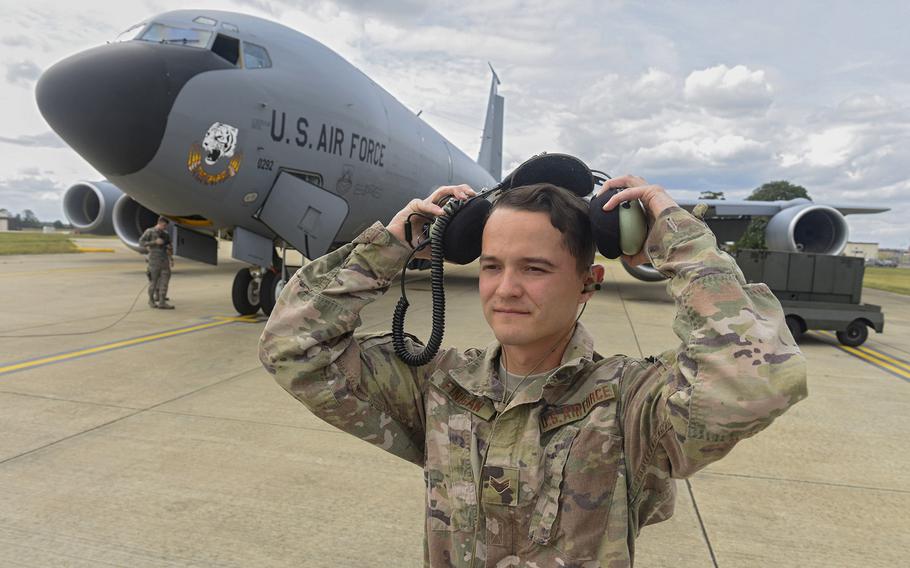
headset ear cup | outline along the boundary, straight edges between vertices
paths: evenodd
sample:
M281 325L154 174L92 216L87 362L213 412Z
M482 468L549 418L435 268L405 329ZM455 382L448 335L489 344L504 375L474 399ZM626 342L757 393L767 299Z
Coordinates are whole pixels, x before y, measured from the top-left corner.
M597 249L608 259L617 259L622 253L620 242L620 232L619 205L608 212L601 209L611 197L617 193L617 189L611 189L590 200L589 207L589 217Z
M476 197L469 200L449 218L444 234L444 258L448 261L463 265L474 261L480 256L483 230L487 216L492 205L486 198Z
M636 199L625 203L620 207L616 208L618 212L620 228L620 247L623 254L633 256L639 253L642 249L647 237L648 232L647 219L640 201Z

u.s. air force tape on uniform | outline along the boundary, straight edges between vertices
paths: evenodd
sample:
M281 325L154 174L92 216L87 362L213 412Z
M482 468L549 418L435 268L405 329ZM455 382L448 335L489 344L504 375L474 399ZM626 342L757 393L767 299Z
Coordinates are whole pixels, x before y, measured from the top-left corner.
M545 432L583 417L596 405L602 402L615 399L615 393L612 385L604 385L595 389L584 398L581 402L550 408L543 412L541 418L541 430Z

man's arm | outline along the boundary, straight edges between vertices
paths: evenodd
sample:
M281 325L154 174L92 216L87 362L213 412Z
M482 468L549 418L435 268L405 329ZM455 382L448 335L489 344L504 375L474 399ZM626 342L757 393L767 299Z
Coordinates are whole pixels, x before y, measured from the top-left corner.
M396 358L389 342L378 339L362 342L352 334L361 322L359 314L362 308L383 294L410 252L378 223L358 237L354 242L303 266L288 282L278 300L260 340L260 360L279 384L320 418L341 429L414 463L423 464L422 370L408 367Z
M654 220L642 253L626 260L636 263L649 262L671 278L667 289L678 305L673 327L682 344L658 357L629 363L623 374L620 399L631 495L634 501L645 487L660 488L666 476L685 477L727 454L738 441L758 433L793 404L806 397L806 363L786 325L780 304L765 284L746 284L736 261L717 248L714 235L705 224L677 206L663 189L631 175L607 181L604 188L629 186L604 205L607 210L628 199L639 198Z
M139 241L139 245L145 248L149 248L154 242L156 238L152 229L146 229L140 237Z
M647 475L685 477L727 454L738 441L758 433L792 405L806 397L806 362L786 326L780 304L765 284L747 284L733 258L718 249L714 235L701 221L676 206L663 211L652 228L645 246L654 266L671 277L667 288L678 304L673 329L683 344L648 363L631 363L621 380L623 417L633 494L647 484Z
M466 191L460 187L442 187L425 200L414 200L391 221L387 230L378 222L351 243L302 267L284 288L260 340L260 359L279 384L321 418L341 429L416 464L423 464L424 424L423 391L428 377L445 354L438 355L435 362L419 368L407 366L396 357L389 333L355 337L354 332L361 322L359 314L362 308L383 294L402 267L412 250L405 244L403 223L416 221L407 218L414 212L430 217L442 211L431 201L450 194L462 199Z

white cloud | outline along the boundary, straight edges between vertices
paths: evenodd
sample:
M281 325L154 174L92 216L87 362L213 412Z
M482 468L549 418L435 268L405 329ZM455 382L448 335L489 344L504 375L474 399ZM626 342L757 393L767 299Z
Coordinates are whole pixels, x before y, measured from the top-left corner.
M43 133L35 135L24 135L12 137L4 136L0 135L0 143L4 143L30 147L67 148L66 143L55 133L51 131L47 131Z
M6 209L14 214L30 209L43 221L65 220L62 210L62 195L65 188L51 177L41 176L24 175L6 179L0 179L0 208Z
M807 145L808 149L804 158L810 165L823 166L831 166L842 165L849 155L855 143L855 136L852 128L840 126L827 129L822 132L809 136Z
M18 61L5 64L6 70L5 77L7 82L15 85L26 86L37 79L40 76L41 68L31 61Z
M714 189L741 196L768 180L786 179L806 186L815 199L862 202L872 196L888 200L894 213L847 218L865 240L897 239L894 229L910 214L910 191L904 156L910 144L910 89L900 64L910 47L910 38L901 29L873 25L884 17L901 22L901 3L882 4L873 12L860 5L845 6L819 21L816 6L792 5L785 21L762 9L737 3L715 3L709 15L682 4L653 9L646 5L588 0L560 4L539 0L490 0L480 3L444 0L430 4L411 0L198 0L200 8L236 9L273 19L318 39L356 65L414 111L424 109L423 118L471 157L478 151L489 77L486 63L492 62L503 81L500 91L506 98L505 171L540 150L570 152L611 173L638 173L677 192ZM118 32L156 12L184 7L176 0L140 0L117 2L90 0L74 5L38 0L9 9L0 29L7 62L31 62L38 68L113 38ZM22 78L17 86L1 84L0 172L16 172L12 178L47 178L55 188L33 187L36 205L78 178L98 179L83 159L39 134L48 130L35 107L31 79ZM851 37L849 42L819 41L831 37ZM26 176L22 167L37 167ZM811 25L815 36L803 33Z
M14 48L19 47L28 47L33 44L32 40L28 37L22 34L17 34L13 35L8 35L0 36L0 44L5 46Z
M419 53L422 57L433 53L441 53L449 57L466 57L484 59L493 54L513 62L529 63L549 55L553 48L541 42L505 37L500 35L480 33L467 30L456 30L442 26L430 26L414 30L406 30L380 21L368 20L364 27L366 39L391 52Z
M670 166L687 169L697 165L704 167L717 167L736 160L745 160L751 157L761 157L763 147L761 143L735 135L724 135L717 138L693 138L666 141L649 148L639 148L633 155L632 162L642 169L658 169Z
M684 95L686 100L705 109L706 111L725 115L754 112L764 112L773 101L773 89L765 78L765 72L761 70L752 71L742 64L729 68L725 65L719 65L707 69L694 71L685 79Z

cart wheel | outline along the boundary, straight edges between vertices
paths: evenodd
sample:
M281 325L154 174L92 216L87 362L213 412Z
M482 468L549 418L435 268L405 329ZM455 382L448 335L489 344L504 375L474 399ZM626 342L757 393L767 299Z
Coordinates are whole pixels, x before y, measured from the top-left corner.
M861 319L856 319L849 323L845 330L836 332L836 336L840 343L847 346L856 347L864 343L868 337L868 327Z
M800 318L796 316L792 315L788 315L785 319L786 324L795 342L799 343L800 340L805 330L804 330L802 322Z

